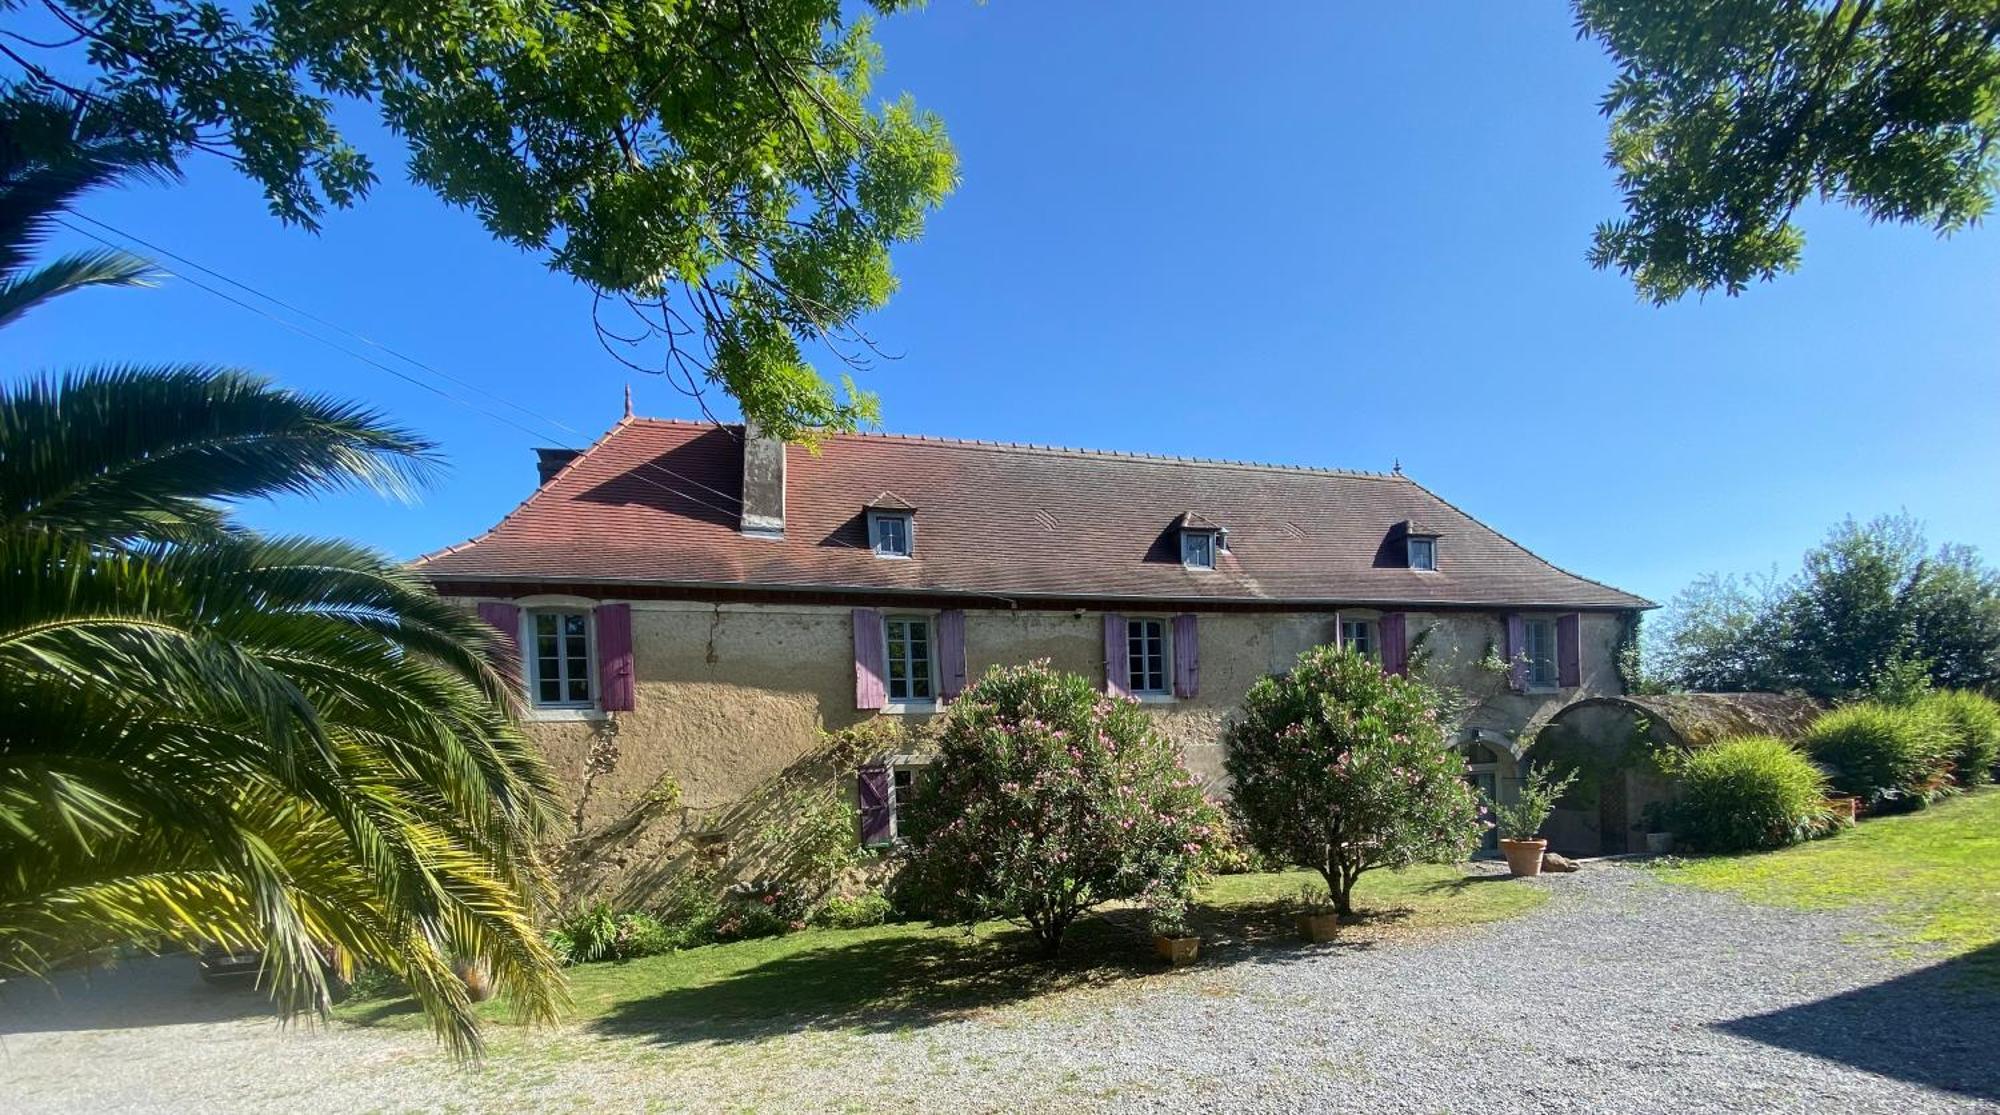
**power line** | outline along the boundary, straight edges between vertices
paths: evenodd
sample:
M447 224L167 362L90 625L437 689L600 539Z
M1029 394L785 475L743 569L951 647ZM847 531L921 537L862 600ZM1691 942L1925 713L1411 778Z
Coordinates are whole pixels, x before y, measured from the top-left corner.
M483 395L524 414L580 436L581 432L523 406L515 401L448 373L364 335L217 271L163 246L84 214L72 212L68 214L179 262L231 286L271 303L320 325L343 334L447 381Z
M293 332L539 440L552 440L576 453L584 451L560 437L552 437L348 347L185 274L156 263L154 267L205 292L277 324ZM172 258L283 308L370 344L435 375L501 401L535 419L566 430L570 428L539 413L435 369L275 297L105 223L86 217L91 223ZM638 464L740 504L740 497L682 475L653 460ZM635 473L635 477L669 494L730 517L738 513ZM67 229L115 250L124 250L123 246L58 217L53 220Z

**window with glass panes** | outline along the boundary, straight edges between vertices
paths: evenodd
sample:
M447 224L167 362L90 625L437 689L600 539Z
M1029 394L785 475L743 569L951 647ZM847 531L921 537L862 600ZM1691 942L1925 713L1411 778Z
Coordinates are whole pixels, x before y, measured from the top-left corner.
M533 647L531 689L535 704L546 706L581 706L590 704L593 699L589 622L589 614L582 612L538 611L530 614Z
M1128 643L1129 687L1131 692L1143 694L1163 694L1169 692L1166 623L1160 619L1133 619L1128 621Z
M899 766L892 769L891 831L893 835L900 838L904 835L900 830L905 819L903 810L914 800L917 784L917 769L909 766Z
M1528 666L1529 684L1534 687L1555 687L1558 683L1556 623L1548 619L1528 619L1525 624L1525 650Z
M1215 534L1207 531L1194 531L1184 530L1181 535L1182 545L1182 561L1186 567L1198 569L1213 569L1215 565Z
M934 699L930 620L921 616L890 616L885 621L886 648L887 696L891 702L929 701Z
M1353 650L1363 657L1373 659L1377 657L1377 644L1374 622L1365 620L1344 620L1342 624L1342 637L1343 645Z
M912 554L911 535L911 519L908 515L885 514L874 514L870 516L872 532L872 546L877 556L894 557L908 557Z

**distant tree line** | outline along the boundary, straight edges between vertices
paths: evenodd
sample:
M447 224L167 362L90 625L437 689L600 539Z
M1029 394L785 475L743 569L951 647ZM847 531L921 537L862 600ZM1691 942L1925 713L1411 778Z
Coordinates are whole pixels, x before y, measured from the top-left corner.
M1952 543L1930 548L1920 522L1900 514L1858 523L1851 518L1836 526L1821 545L1809 551L1796 574L1762 579L1710 574L1698 580L1675 597L1647 648L1647 682L1663 688L1705 691L1776 690L1834 699L1866 695L1895 698L1926 688L2000 689L2000 576L1972 548Z

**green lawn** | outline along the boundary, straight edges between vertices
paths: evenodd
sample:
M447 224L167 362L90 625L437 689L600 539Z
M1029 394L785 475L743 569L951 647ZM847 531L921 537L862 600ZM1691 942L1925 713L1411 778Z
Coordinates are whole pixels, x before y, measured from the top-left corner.
M1687 860L1660 868L1660 876L1674 882L1733 892L1755 902L1812 909L1859 909L1879 915L1897 946L1954 957L1977 953L1967 964L1982 976L2000 982L2000 788L1988 788L1944 800L1921 812L1869 820L1834 837L1771 853Z
M1032 959L1025 933L999 922L974 931L903 923L856 930L811 930L781 937L708 946L639 961L582 965L569 971L577 1018L599 1032L637 1035L672 1044L697 1040L732 1041L803 1028L890 1029L1033 999L1052 1011L1070 998L1057 993L1130 986L1178 977L1153 960L1142 914L1135 910L1111 910L1075 925L1062 958L1052 962ZM1458 867L1421 867L1398 873L1380 871L1364 876L1355 901L1366 914L1329 948L1367 948L1521 914L1547 899L1542 886L1468 874ZM1272 949L1296 949L1289 901L1312 876L1300 872L1223 877L1209 887L1191 918L1204 938L1203 968L1217 968ZM352 1023L405 1026L421 1024L408 999L343 1003L336 1015ZM495 1023L509 1020L505 1004L492 1002L482 1008Z

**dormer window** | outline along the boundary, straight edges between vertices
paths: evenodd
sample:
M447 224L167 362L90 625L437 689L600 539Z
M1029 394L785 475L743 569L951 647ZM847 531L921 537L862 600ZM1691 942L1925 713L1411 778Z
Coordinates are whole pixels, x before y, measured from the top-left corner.
M1437 571L1437 548L1439 533L1436 529L1414 520L1405 520L1395 525L1389 540L1392 547L1399 534L1402 540L1406 566L1411 570L1424 571Z
M1181 537L1183 566L1194 569L1213 569L1215 565L1216 532L1202 531L1183 531Z
M1218 552L1226 551L1226 530L1218 524L1190 510L1178 517L1174 525L1178 532L1181 561L1185 568L1201 570L1212 570L1216 568Z
M864 506L869 547L878 558L907 559L914 555L914 523L915 507L892 492L885 491Z
M913 551L913 515L905 512L871 511L868 516L871 548L877 557L894 558L909 558Z

